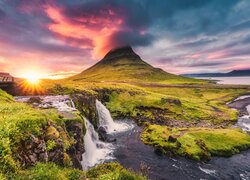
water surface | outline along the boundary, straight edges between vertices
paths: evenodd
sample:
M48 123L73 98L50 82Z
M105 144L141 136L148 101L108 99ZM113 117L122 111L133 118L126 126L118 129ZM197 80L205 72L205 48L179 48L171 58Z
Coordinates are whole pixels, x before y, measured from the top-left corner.
M117 134L117 141L115 153L114 155L117 161L123 165L124 167L132 169L136 171L140 171L140 166L142 163L147 165L150 169L149 177L154 180L193 180L208 179L215 180L219 179L236 180L249 180L250 174L250 150L240 153L228 158L214 158L208 163L202 163L180 157L174 158L170 158L166 156L160 156L155 153L153 147L144 144L140 141L140 137L141 127L135 126L132 130L126 133Z
M216 83L221 84L230 84L245 85L250 85L250 76L244 76L240 77L195 77L198 79L204 79L215 80L219 81Z

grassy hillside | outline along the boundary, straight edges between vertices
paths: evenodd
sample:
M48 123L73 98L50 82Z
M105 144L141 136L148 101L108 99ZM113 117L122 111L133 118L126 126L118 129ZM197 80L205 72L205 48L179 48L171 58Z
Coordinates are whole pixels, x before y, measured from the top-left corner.
M65 121L82 121L81 117L76 114L70 119L62 116L52 109L48 109L42 110L34 108L32 106L22 103L15 102L13 98L9 95L0 89L0 172L15 172L19 170L25 166L25 162L22 162L23 158L21 158L21 152L24 148L25 141L29 142L30 140L35 139L36 141L38 138L40 143L45 137L46 141L46 147L48 151L53 150L54 146L52 145L58 145L54 142L61 141L64 145L65 157L67 156L66 151L70 146L74 144L74 139L69 135L65 129Z
M69 80L78 81L91 81L98 82L102 81L109 82L107 81L116 82L141 82L155 83L178 84L188 84L207 83L206 81L200 80L179 76L172 74L166 72L158 68L155 68L145 62L136 54L134 52L131 47L125 47L116 49L110 51L100 62L79 74L73 77L69 78Z

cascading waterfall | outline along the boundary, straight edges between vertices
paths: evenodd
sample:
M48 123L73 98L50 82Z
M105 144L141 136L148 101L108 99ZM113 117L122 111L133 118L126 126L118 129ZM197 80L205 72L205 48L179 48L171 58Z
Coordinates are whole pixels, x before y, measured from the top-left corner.
M85 152L82 156L82 166L84 170L85 170L96 165L97 164L102 163L106 160L109 160L114 159L113 155L114 147L112 143L108 143L100 141L99 138L98 134L95 130L92 124L85 118L85 123L87 131L84 137L84 140ZM129 125L126 123L119 122L114 122L109 111L100 101L96 100L96 106L99 119L99 127L104 127L108 134L114 132L119 132L124 131L129 129L134 126L133 125Z
M120 121L118 122L114 122L114 121L109 110L103 105L100 101L96 100L96 105L99 121L99 127L104 127L107 133L120 132L125 131L132 128L132 125L127 124Z
M99 135L95 130L92 124L85 118L86 133L84 136L84 141L85 153L82 154L82 166L84 170L94 166L97 164L102 163L107 160L111 160L114 159L113 154L115 146L111 143L103 142L99 140ZM55 108L61 112L72 112L77 110L73 101L68 95L60 95L56 96L23 96L15 97L16 101L21 102L29 102L31 98L33 98L38 101L33 103L34 106L41 108ZM96 106L99 119L99 127L104 127L108 135L115 132L119 133L130 129L134 126L125 122L117 121L114 122L109 111L100 101L96 100Z
M82 166L84 170L89 169L87 168L92 167L97 164L102 163L106 160L109 159L113 159L112 154L112 145L107 143L101 142L99 139L98 133L95 130L92 124L85 118L86 132L84 139L85 152L82 156Z
M116 126L111 115L109 111L100 101L96 100L96 106L98 114L99 121L99 125L100 127L104 127L108 133L110 133L116 130Z

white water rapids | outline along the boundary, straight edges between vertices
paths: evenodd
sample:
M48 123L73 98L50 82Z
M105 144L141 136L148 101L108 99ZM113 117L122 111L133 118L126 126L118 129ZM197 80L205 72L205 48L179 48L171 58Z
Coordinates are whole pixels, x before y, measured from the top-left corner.
M238 120L237 125L244 131L249 133L250 131L250 104L247 106L246 107L248 114L249 115L245 115L243 116L238 118Z
M32 104L37 106L40 108L48 109L49 108L54 108L61 112L69 112L76 111L75 105L70 97L71 96L65 95L58 95L56 96L19 96L15 97L16 101L21 102L25 102L25 103L29 102L31 98L35 98L39 101L40 101L39 103L35 102Z

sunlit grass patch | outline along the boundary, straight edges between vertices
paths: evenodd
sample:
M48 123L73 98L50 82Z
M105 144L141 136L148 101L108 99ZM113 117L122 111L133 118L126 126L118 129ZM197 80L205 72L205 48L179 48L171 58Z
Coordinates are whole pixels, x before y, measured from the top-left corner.
M148 125L144 130L141 136L142 141L146 144L152 145L153 146L161 151L166 154L177 155L183 156L197 160L202 160L207 161L213 156L230 156L248 148L250 148L250 136L238 129L222 129L200 128L175 128L173 129L166 126L154 125Z

